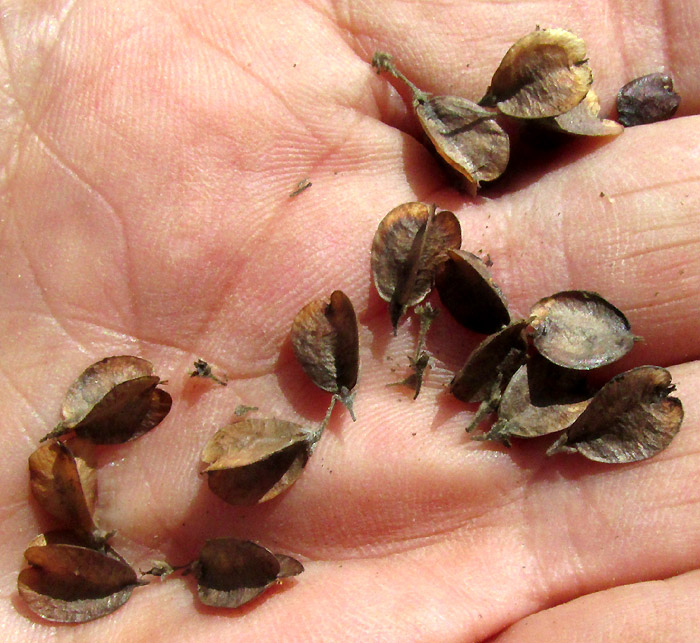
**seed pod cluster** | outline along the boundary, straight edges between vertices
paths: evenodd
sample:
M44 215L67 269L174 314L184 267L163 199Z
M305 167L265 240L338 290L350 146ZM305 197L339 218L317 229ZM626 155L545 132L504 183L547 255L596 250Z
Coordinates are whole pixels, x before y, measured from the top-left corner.
M617 375L596 391L587 380L586 373L619 360L633 348L636 339L624 314L597 293L578 290L559 292L535 302L527 318L514 320L506 298L492 278L490 264L461 248L462 238L458 217L435 206L412 201L393 208L380 222L371 249L372 276L379 296L387 302L394 335L403 316L412 308L421 321L416 351L410 358L413 373L403 381L418 394L431 358L425 347L427 331L439 311L425 300L435 285L444 308L465 328L486 336L451 381L450 391L459 401L480 405L468 430L472 431L491 413L498 415L488 431L475 437L510 444L512 440L559 434L546 454L577 453L599 463L629 463L649 458L667 447L680 428L684 412L668 371L658 366L642 366ZM97 485L94 445L120 444L139 437L157 426L169 413L173 400L147 360L124 355L106 358L87 368L70 387L63 402L60 421L29 459L30 489L38 505L67 528L38 535L24 553L27 565L18 576L18 593L33 612L51 622L79 623L105 616L125 604L146 575L164 578L178 572L196 576L199 601L211 607L236 608L250 602L268 588L303 571L300 561L252 542L231 538L207 539L196 560L178 567L162 561L140 575L108 543L112 534L101 529L95 516ZM583 40L563 29L538 29L515 43L504 56L479 104L458 96L432 96L420 90L396 69L389 55L377 53L372 64L409 84L416 117L441 158L462 176L467 189L474 195L482 182L496 180L507 167L511 143L498 118L508 117L579 135L608 136L622 132L621 125L601 118ZM333 397L321 426L314 429L276 418L243 418L258 407L238 406L235 419L210 438L201 455L210 490L230 505L254 505L274 499L299 480L329 420L336 401L342 402L355 422L353 404L359 373L359 332L353 303L338 289L327 298L310 301L293 319L290 337L295 358L315 385ZM629 97L640 98L641 123L669 117L679 104L669 79L656 75L635 81L621 91L617 109L624 124L637 124L626 112ZM198 358L190 375L226 385L229 377L220 369Z
M673 389L667 371L651 366L620 378L624 386L613 381L596 393L586 380L585 372L616 362L631 350L637 340L624 313L597 293L582 290L562 291L536 301L526 319L512 319L506 298L491 276L490 266L475 255L460 249L461 231L455 215L421 203L405 203L391 210L380 223L372 243L371 262L375 286L381 298L388 302L393 331L408 306L422 303L434 284L446 309L461 325L474 332L487 335L452 379L449 390L461 401L480 405L467 431L472 432L493 411L499 414L489 431L474 438L497 440L509 445L512 437L529 438L567 431L549 453L576 452L594 459L617 463L650 456L667 446L680 427L682 408L680 401L669 396ZM430 357L424 349L426 329L437 313L430 305L420 306L421 326L416 354L411 359L414 373L399 383L413 387L417 395ZM637 400L627 407L620 400Z
M412 92L415 113L430 143L438 154L462 178L462 187L474 197L482 181L494 181L506 170L510 154L509 136L498 121L499 115L539 124L553 130L581 136L616 136L624 130L618 122L599 118L600 103L592 87L593 75L589 65L584 40L572 33L561 28L537 29L520 39L508 50L495 72L486 93L477 104L460 96L434 96L421 90L410 81L394 65L392 55L376 51L371 64L380 72L385 71L404 82Z
M18 593L30 610L47 621L77 624L105 616L127 603L135 588L149 583L141 579L147 575L166 577L176 571L195 573L199 584L198 597L204 604L228 608L244 605L280 579L300 574L304 566L291 557L272 553L256 543L231 539L207 541L197 561L177 568L164 561L139 576L132 566L107 543L113 534L99 528L95 519L97 488L94 445L124 442L135 438L156 426L170 410L171 397L156 386L161 382L148 361L130 355L104 358L86 369L70 387L63 403L61 423L29 457L30 489L39 506L67 528L39 535L30 542L24 554L27 565L18 575ZM270 499L292 484L301 472L314 443L314 435L293 424L275 420L245 420L222 429L205 449L205 460L209 463L210 487L225 499L248 504ZM226 383L205 361L197 360L192 376L213 378L220 383Z
M36 537L24 552L28 565L18 576L18 592L30 609L44 619L57 622L76 623L92 620L113 612L129 599L134 588L142 584L133 568L106 543L111 535L98 527L94 516L97 493L94 445L122 443L139 437L159 424L169 412L172 400L168 393L157 387L162 381L153 374L152 363L137 357L123 355L103 359L87 368L68 389L61 410L62 420L55 429L42 439L43 444L29 456L30 490L40 507L66 526L66 530L53 531Z
M598 294L584 291L564 291L542 299L533 305L528 319L516 322L486 338L451 381L451 391L460 401L481 403L468 431L474 430L489 413L497 411L498 417L488 432L475 438L497 440L509 445L512 437L529 438L564 432L547 454L577 452L592 460L614 463L629 462L648 458L665 448L680 428L683 413L680 400L669 396L674 389L667 371L659 367L641 367L619 375L595 393L585 379L585 372L613 363L631 350L636 339L624 314ZM525 332L530 327L529 348Z

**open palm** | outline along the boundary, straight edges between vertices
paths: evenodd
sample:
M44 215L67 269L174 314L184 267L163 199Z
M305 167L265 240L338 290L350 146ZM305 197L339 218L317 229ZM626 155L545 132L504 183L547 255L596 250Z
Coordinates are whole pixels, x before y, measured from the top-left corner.
M149 640L464 641L487 639L507 629L501 640L621 640L687 640L693 630L700 591L700 422L698 323L700 296L700 105L700 14L694 1L627 3L599 0L578 7L563 3L254 1L33 3L12 0L2 8L2 157L0 334L3 482L1 541L3 630L16 640L47 636ZM575 457L544 458L547 440L504 447L470 441L463 431L470 414L444 387L479 339L443 315L435 323L427 346L437 361L418 400L386 384L403 378L418 326L409 316L393 339L386 306L371 287L368 253L376 225L392 207L414 199L455 211L463 226L463 248L492 257L495 278L520 314L540 297L572 287L598 291L627 313L635 332L645 338L619 368L648 363L670 366L687 414L681 432L666 451L649 461L614 468ZM175 401L162 425L135 442L101 450L99 522L103 528L119 530L113 545L143 569L153 557L181 564L193 558L206 537L250 538L305 561L306 573L237 613L198 607L189 581L174 580L137 590L127 605L107 618L77 627L36 625L15 594L22 549L35 534L54 526L28 498L26 459L42 436L56 424L63 392L86 365L113 354L136 354L152 361ZM479 99L507 46L537 25L568 27L586 40L604 114L610 111L616 88L637 75L663 69L672 74L683 97L679 119L631 129L612 141L579 140L546 150L524 140L505 177L473 200L453 190L422 143L404 90L369 67L375 48L392 52L404 72L425 91ZM340 288L353 299L360 323L361 367L355 422L339 407L304 475L287 493L259 507L234 509L213 496L198 473L201 447L241 404L259 406L261 415L314 424L322 419L329 396L315 389L293 358L287 333L296 312L310 299L324 296ZM232 377L226 389L187 377L197 356L216 363ZM289 194L304 177L314 184L296 197Z

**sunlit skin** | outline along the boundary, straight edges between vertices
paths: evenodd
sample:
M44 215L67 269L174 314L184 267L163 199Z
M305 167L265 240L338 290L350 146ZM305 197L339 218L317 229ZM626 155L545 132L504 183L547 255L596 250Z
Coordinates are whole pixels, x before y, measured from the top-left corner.
M700 345L700 119L700 6L695 0L567 3L378 1L168 2L37 2L5 0L0 13L2 91L0 95L0 350L3 466L0 629L7 640L328 641L587 641L694 640L700 594ZM544 456L552 438L503 446L470 440L464 431L475 409L447 395L446 385L481 337L462 329L445 312L435 320L426 344L435 360L418 399L390 384L405 377L419 327L414 315L404 316L394 339L387 307L371 285L369 251L378 223L395 205L418 200L455 212L462 225L462 248L493 260L493 276L517 315L551 292L577 288L599 292L625 313L642 341L606 375L644 363L668 366L686 410L682 428L667 450L647 461L619 466L591 463L576 455ZM237 613L197 606L192 578L154 581L110 617L75 627L44 624L23 607L15 590L23 549L38 532L57 527L29 498L27 457L59 420L63 393L84 368L106 355L134 354L151 360L174 400L171 413L155 430L130 443L100 449L98 524L118 532L112 544L141 570L162 559L176 565L190 562L208 537L245 537L302 560L307 570ZM514 146L506 176L472 198L456 191L426 148L405 86L369 65L375 49L390 52L406 75L424 91L479 100L508 46L539 25L569 28L585 40L603 116L612 114L616 90L635 76L660 70L670 74L683 100L674 120L629 129L616 139L580 139L556 146L523 136ZM299 482L263 506L236 509L212 494L199 474L202 447L240 404L260 407L258 414L317 426L331 397L313 386L294 359L289 339L291 321L304 304L338 289L348 294L358 314L361 362L354 423L340 404ZM199 357L228 374L228 386L188 376ZM304 178L313 185L290 198Z

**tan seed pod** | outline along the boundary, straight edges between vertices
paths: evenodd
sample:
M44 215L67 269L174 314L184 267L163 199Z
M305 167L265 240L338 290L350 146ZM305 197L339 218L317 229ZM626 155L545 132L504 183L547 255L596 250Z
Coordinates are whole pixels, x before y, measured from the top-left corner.
M292 557L280 554L276 554L256 543L228 538L207 540L201 551L198 559L193 566L198 583L198 595L201 602L209 606L231 608L237 608L249 602L281 579L300 574L304 569L301 563Z
M447 250L460 247L461 241L461 231L459 222L453 213L446 211L436 212L434 207L416 201L399 205L389 212L380 223L374 237L371 254L371 263L375 286L381 298L389 303L390 317L395 334L400 319L408 307L418 305L432 290L436 269L447 257Z
M65 623L79 623L89 621L112 613L129 599L134 588L140 584L134 570L122 559L91 548L70 544L48 544L29 547L25 552L25 557L30 566L21 571L18 578L18 593L31 610L46 620Z
M591 88L583 101L571 110L559 116L540 120L539 122L548 128L576 135L589 136L616 136L624 132L624 127L615 121L599 118L600 102L595 92Z
M458 399L466 403L482 402L488 400L491 396L494 385L503 390L514 373L524 361L527 348L527 344L524 337L524 331L528 324L527 320L518 320L498 332L486 337L472 353L463 367L454 377L450 385L450 391Z
M585 44L583 40L571 32L559 28L533 31L516 42L508 51L494 74L486 94L478 103L483 106L496 106L503 114L524 119L555 117L572 109L584 99L592 84L592 73L587 61Z
M156 387L161 379L153 374L153 367L150 362L133 356L116 356L103 359L87 368L69 388L64 400L62 410L63 419L54 430L45 436L42 441L58 437L71 432L96 444L110 444L126 442L147 432L161 422L170 410L172 399L168 393Z
M463 367L455 376L450 385L450 391L455 397L467 403L479 402L480 406L466 431L470 432L477 428L486 416L498 407L502 393L513 375L525 359L527 348L524 331L528 324L528 320L519 320L486 338L472 353Z
M598 294L593 292L573 290L560 292L540 300L531 308L531 325L534 331L533 342L538 351L552 362L564 367L580 370L588 370L612 363L631 350L637 338L631 333L630 324L622 312Z
M231 505L251 505L267 501L275 497L292 485L302 473L315 444L321 432L314 433L297 424L275 419L247 419L224 427L217 432L204 448L201 459L208 465L205 469L210 490Z
M38 448L29 458L30 486L33 495L42 508L71 528L90 534L99 539L105 534L95 526L93 516L96 499L97 481L90 444L71 441L71 447L80 449L80 456L74 454L67 444L53 440Z
M617 375L599 390L582 414L550 448L546 454L565 453L578 453L591 460L608 463L629 463L649 458L666 448L680 429L683 417L683 408L680 400L669 395L675 388L667 370L657 366L641 366Z
M496 121L495 114L466 99L454 96L435 96L415 105L415 111L423 128L439 155L454 169L465 178L465 188L470 195L474 196L482 181L494 180L503 174L508 164L510 152L510 142L507 134Z
M530 438L549 434L566 429L578 418L590 402L591 397L582 372L562 368L550 362L540 355L534 354L513 375L503 393L498 408L498 419L482 439L497 440L509 445L511 437Z
M296 316L292 324L291 335L292 346L296 357L305 372L318 387L334 395L345 404L353 419L355 419L352 405L354 388L357 382L359 365L359 342L357 320L353 306L349 298L339 289L331 294L329 301L315 300L306 305Z
M436 287L442 302L453 317L463 326L475 332L490 334L496 332L510 323L510 315L506 298L494 282L488 267L480 258L471 253L459 250L447 250L448 260L439 266L436 277Z
M386 71L407 84L413 95L413 106L420 123L436 151L464 179L463 186L473 197L483 181L495 180L504 172L508 163L510 151L509 137L496 120L496 114L467 99L456 96L434 96L422 91L412 83L396 68L390 55L382 52L376 52L371 63L379 71Z

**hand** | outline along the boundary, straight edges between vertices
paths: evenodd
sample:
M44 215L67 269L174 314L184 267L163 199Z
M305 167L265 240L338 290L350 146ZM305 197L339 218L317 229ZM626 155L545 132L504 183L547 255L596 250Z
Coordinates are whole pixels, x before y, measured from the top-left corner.
M611 0L578 7L476 3L173 2L169 3L14 3L3 11L2 274L0 319L4 463L2 552L5 631L17 641L46 636L53 625L35 626L15 593L22 552L33 535L54 526L28 497L26 459L57 421L63 392L84 367L111 354L134 354L152 360L174 398L173 411L159 427L137 441L101 450L99 523L118 532L113 545L143 570L154 557L181 564L193 558L206 537L247 537L303 559L307 572L238 613L197 607L191 581L173 580L139 589L120 611L75 630L88 638L184 640L462 641L487 639L505 630L498 641L692 638L700 589L700 502L698 324L700 289L699 105L700 19L691 0L636 3L634 12ZM437 361L417 401L387 384L403 377L418 325L408 318L393 339L388 314L370 282L369 248L378 223L392 207L412 199L434 203L459 215L466 249L491 254L494 277L520 314L541 297L571 287L598 291L624 311L643 339L619 368L648 363L670 366L687 414L680 432L666 451L646 462L617 467L592 463L575 456L544 457L548 439L505 447L472 441L463 433L470 413L444 389L479 339L441 314L427 343ZM586 40L603 114L610 113L616 89L635 76L662 69L672 74L683 97L678 119L630 129L614 140L581 140L527 157L516 148L507 176L473 200L453 190L423 144L404 88L369 66L375 48L391 52L402 71L423 90L479 100L506 48L537 25L568 27ZM277 500L252 508L232 508L215 497L198 474L201 447L241 403L259 406L261 415L314 424L322 419L329 396L315 389L294 360L287 337L293 317L306 302L344 289L359 313L362 348L356 423L339 407L301 480ZM227 388L192 383L187 373L198 356L220 365L232 378ZM314 184L294 198L288 195L304 177Z

